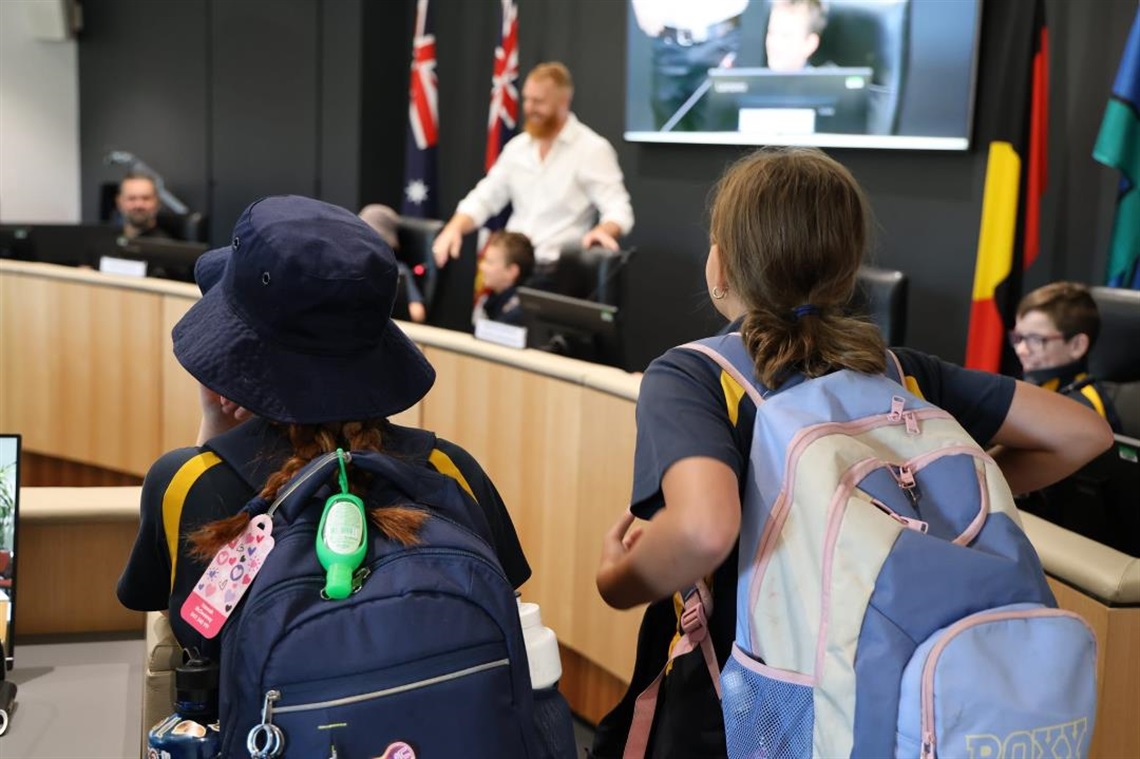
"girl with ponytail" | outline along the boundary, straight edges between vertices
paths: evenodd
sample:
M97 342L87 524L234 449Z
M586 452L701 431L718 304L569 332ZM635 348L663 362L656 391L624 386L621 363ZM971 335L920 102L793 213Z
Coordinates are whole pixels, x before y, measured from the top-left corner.
M605 536L596 580L604 601L618 609L652 601L643 618L634 675L625 699L599 724L592 757L621 757L630 731L634 701L654 679L680 629L677 593L708 577L713 601L707 631L721 667L730 654L736 626L737 545L756 409L741 384L702 353L676 347L654 361L643 376L637 407L637 438L631 506ZM712 304L742 338L760 383L774 391L791 377L815 378L840 370L883 374L888 359L885 344L873 324L846 314L869 238L870 211L860 187L846 168L816 149L759 150L730 167L714 190L705 278ZM1014 492L1028 492L1067 476L1112 444L1111 430L1094 412L1014 379L965 369L910 349L894 348L909 390L950 412L976 441L991 450ZM647 757L727 756L720 703L700 652L694 651L674 659L660 686Z
M201 424L197 446L170 451L153 464L143 484L139 535L118 585L119 601L135 610L166 610L179 644L207 656L216 654L217 640L206 640L181 619L180 608L218 549L245 529L250 515L241 509L255 496L270 504L299 470L320 455L338 450L382 452L452 476L482 509L491 532L484 536L495 550L507 578L517 589L531 574L509 515L487 475L467 451L426 431L395 426L386 418L414 405L428 392L436 375L424 356L390 318L398 282L397 264L389 247L369 225L347 210L304 197L266 197L247 208L236 223L231 244L201 256L194 274L203 296L176 325L172 333L175 357L200 384ZM369 508L371 522L390 540L413 545L427 514L419 508ZM348 464L349 489L369 506L370 477Z

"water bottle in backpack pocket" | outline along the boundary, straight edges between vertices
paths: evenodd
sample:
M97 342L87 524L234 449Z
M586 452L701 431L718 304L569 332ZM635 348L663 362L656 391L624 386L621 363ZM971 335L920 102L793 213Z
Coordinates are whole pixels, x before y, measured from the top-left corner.
M1096 707L1096 639L1088 624L1075 614L1034 604L1013 604L974 614L934 633L918 648L902 674L896 757L985 757L989 759L1015 759L1019 757L1087 757Z

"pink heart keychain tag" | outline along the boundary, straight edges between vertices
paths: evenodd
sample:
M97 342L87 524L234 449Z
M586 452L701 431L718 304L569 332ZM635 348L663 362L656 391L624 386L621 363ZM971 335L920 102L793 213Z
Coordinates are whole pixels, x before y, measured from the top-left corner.
M225 545L215 556L182 606L180 612L182 619L206 638L215 638L261 569L274 544L272 536L272 519L266 515L260 515L251 519L245 530L236 538Z

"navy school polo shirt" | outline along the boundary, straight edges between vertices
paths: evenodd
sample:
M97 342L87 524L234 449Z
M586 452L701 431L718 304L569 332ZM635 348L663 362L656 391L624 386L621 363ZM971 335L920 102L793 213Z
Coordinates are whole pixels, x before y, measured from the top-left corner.
M709 358L690 350L674 348L651 363L642 380L637 407L637 433L631 512L648 520L664 505L661 489L662 476L675 463L688 457L708 457L726 463L742 480L749 458L756 409L742 387ZM978 443L985 448L1006 418L1016 384L1012 378L966 369L912 349L895 348L909 391L950 412ZM700 655L679 657L665 682L654 723L653 757L712 757L725 750L719 703ZM626 697L599 726L594 748L598 758L621 755L635 697L660 673L677 633L679 610L675 598L656 601L646 611L639 634L635 668ZM715 605L708 627L721 665L728 659L735 634L737 555L736 548L710 579Z
M189 558L183 538L209 522L233 515L253 497L290 454L290 446L280 428L264 420L254 419L210 440L201 448L181 448L166 453L151 466L142 485L140 527L136 541L117 587L118 598L125 607L141 611L169 610L172 629L182 645L209 650L208 644L180 618L180 607L209 563ZM419 463L452 478L474 499L484 512L492 533L492 545L508 580L517 588L529 578L531 572L509 515L495 487L475 459L463 449L426 431L386 424L382 437L383 452Z

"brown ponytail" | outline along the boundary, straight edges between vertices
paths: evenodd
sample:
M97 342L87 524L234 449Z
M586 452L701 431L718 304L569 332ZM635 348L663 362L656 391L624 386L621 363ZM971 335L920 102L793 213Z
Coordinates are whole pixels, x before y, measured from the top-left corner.
M384 419L315 425L290 424L286 428L293 452L279 470L270 475L259 494L262 499L272 503L280 489L302 468L316 457L336 450L381 451ZM388 506L368 509L371 521L387 537L403 545L412 545L418 542L418 533L428 515L423 510L407 507ZM228 542L237 538L249 523L250 515L244 511L233 516L204 525L189 536L190 556L202 560L209 560ZM349 465L349 490L362 498L367 491L372 475Z
M740 160L728 170L717 185L712 206L710 230L713 243L717 245L729 285L747 310L742 327L743 339L755 363L757 378L768 387L777 388L794 371L813 378L844 368L866 373L882 373L885 369L885 345L879 332L871 323L845 315L869 236L870 207L853 176L840 164L814 148L761 149Z

